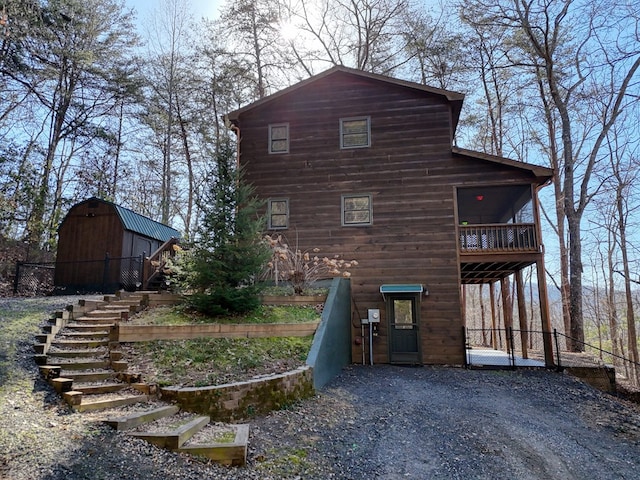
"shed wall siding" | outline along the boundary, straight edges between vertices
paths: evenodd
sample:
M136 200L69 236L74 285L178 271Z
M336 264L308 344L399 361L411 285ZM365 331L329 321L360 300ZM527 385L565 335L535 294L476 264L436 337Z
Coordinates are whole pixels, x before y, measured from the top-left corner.
M102 285L104 278L104 259L107 252L112 257L120 257L122 253L122 240L124 231L119 218L112 206L101 202L96 202L96 208L89 208L89 203L82 203L72 208L59 229L59 236L55 277L55 285L60 286L80 287L87 285L95 286Z

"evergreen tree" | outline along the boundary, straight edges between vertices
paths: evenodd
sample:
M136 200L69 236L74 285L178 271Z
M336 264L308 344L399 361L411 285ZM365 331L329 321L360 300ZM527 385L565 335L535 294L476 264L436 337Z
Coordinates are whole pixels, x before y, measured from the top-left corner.
M193 246L190 265L189 283L195 292L191 298L192 306L204 313L213 316L247 312L256 309L260 304L259 296L261 287L255 280L264 267L270 255L268 248L262 239L263 218L258 213L260 203L253 195L253 188L242 181L242 173L235 167L233 147L227 144L220 147L217 162L217 171L201 206L203 213L203 219Z

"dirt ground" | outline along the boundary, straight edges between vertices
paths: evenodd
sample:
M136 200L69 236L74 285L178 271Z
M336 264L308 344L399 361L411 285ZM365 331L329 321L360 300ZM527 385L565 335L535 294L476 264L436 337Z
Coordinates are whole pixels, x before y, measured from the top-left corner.
M247 466L230 469L182 454L167 452L98 423L102 414L79 414L67 407L38 374L31 348L37 317L32 328L23 323L17 331L2 313L20 308L23 303L32 306L38 299L0 301L0 480L101 480L279 479L497 479L637 479L640 468L640 407L596 390L567 375L543 370L491 371L438 367L350 366L312 398L265 416L251 418ZM43 305L51 311L55 302L49 299Z

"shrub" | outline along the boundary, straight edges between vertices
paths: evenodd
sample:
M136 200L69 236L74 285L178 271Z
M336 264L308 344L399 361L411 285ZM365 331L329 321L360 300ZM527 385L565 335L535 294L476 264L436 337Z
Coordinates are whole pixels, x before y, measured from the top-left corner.
M340 258L340 255L336 255L331 258L317 256L321 249L315 248L303 251L298 248L291 248L282 235L272 236L266 234L265 239L271 250L271 258L268 264L268 276L277 284L281 281L290 282L293 287L295 294L300 295L309 289L318 279L340 276L347 278L352 274L347 270L359 263L355 260L348 261Z

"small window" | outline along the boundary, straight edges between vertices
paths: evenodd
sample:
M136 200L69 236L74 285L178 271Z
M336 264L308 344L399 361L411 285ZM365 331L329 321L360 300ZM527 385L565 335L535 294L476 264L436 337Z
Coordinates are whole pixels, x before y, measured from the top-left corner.
M276 154L289 152L289 123L284 123L282 124L273 124L269 125L269 153Z
M372 200L371 195L365 194L367 195L342 195L342 226L353 226L372 225Z
M268 228L273 230L282 229L288 229L289 213L289 208L288 199L270 199L268 202Z
M358 117L356 118L348 118L340 119L340 146L342 149L355 148L362 148L370 146L370 117Z

